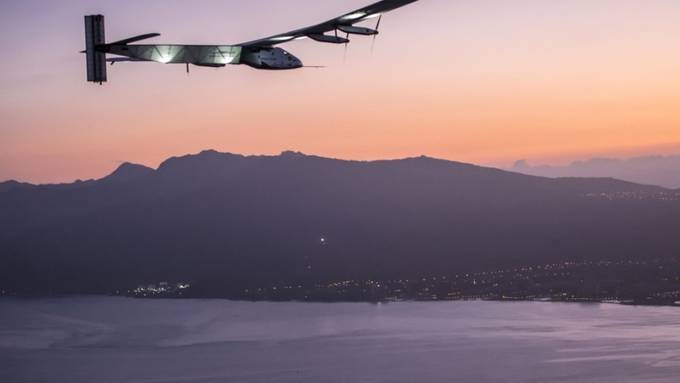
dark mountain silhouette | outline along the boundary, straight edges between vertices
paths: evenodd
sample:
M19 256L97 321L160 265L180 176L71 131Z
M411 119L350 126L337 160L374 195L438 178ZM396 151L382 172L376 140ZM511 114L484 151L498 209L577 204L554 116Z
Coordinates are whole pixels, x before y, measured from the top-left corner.
M534 166L523 160L517 161L511 170L524 174L551 177L610 177L644 184L657 185L672 188L680 188L680 155L673 156L648 156L625 159L595 158L584 161L576 161L566 166L554 166L544 165Z
M100 181L115 182L127 182L132 181L139 178L147 176L153 173L154 169L141 165L125 162L118 167L113 173L106 177Z
M11 180L10 181L0 182L0 192L3 192L15 189L29 189L34 187L35 186L27 183L23 183Z
M11 185L0 188L0 288L29 292L105 292L150 281L188 280L217 295L236 289L284 281L308 281L350 278L384 278L439 274L563 260L674 257L680 250L680 201L654 196L672 194L670 190L609 179L549 179L424 157L372 162L344 161L286 152L279 156L249 156L205 151L200 154L168 159L157 170L126 164L104 179L64 185Z

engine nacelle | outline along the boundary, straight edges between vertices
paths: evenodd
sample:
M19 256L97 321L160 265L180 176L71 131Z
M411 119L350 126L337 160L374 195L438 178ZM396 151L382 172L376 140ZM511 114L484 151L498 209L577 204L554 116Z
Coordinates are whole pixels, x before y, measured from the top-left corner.
M274 70L284 70L295 69L303 67L303 63L296 57L283 49L274 47L270 48L252 48L244 51L242 54L240 63L250 66L257 69Z
M345 44L350 42L351 41L346 38L333 35L317 34L310 34L306 36L308 37L315 41L324 43L339 44Z
M362 35L366 36L370 36L379 34L379 31L374 29L364 27L348 26L339 26L338 29L343 32L349 34Z

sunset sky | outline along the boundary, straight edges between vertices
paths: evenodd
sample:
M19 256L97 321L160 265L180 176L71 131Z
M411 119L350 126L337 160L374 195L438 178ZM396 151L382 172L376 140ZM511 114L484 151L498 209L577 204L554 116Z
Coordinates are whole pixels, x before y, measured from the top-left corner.
M211 149L247 154L275 154L285 150L350 159L380 159L422 155L499 166L524 158L536 163L558 163L587 157L680 153L680 0L422 0L385 16L373 54L370 38L355 37L344 60L343 47L300 41L282 46L310 65L323 65L327 68L279 72L258 71L244 66L229 66L222 69L194 68L188 77L183 66L148 63L120 63L109 69L109 82L102 87L85 82L83 19L83 14L106 14L107 40L112 41L143 33L162 32L156 43L233 44L321 22L367 4L373 0L235 0L181 1L177 0L69 1L3 0L0 6L0 180L14 179L33 182L60 182L100 177L112 171L122 160L156 166L167 157Z

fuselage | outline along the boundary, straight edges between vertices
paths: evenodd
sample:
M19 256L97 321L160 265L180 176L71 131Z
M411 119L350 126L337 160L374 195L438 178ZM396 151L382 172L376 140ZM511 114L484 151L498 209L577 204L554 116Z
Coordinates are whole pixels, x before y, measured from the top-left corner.
M144 61L157 62L165 64L190 64L198 66L217 67L244 64L257 69L276 70L299 69L304 65L298 58L281 48L273 47L247 47L223 45L140 45L128 44L112 44L97 47L98 51L128 58L135 61Z

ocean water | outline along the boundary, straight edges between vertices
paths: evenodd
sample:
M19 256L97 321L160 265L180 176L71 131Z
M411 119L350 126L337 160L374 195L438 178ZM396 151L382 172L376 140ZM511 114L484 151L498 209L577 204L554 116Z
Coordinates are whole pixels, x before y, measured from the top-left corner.
M631 307L605 304L515 303L479 302L366 304L251 303L216 300L137 300L124 298L89 297L40 300L0 299L0 382L67 382L71 383L122 382L197 382L642 382L680 382L680 309L668 307Z

